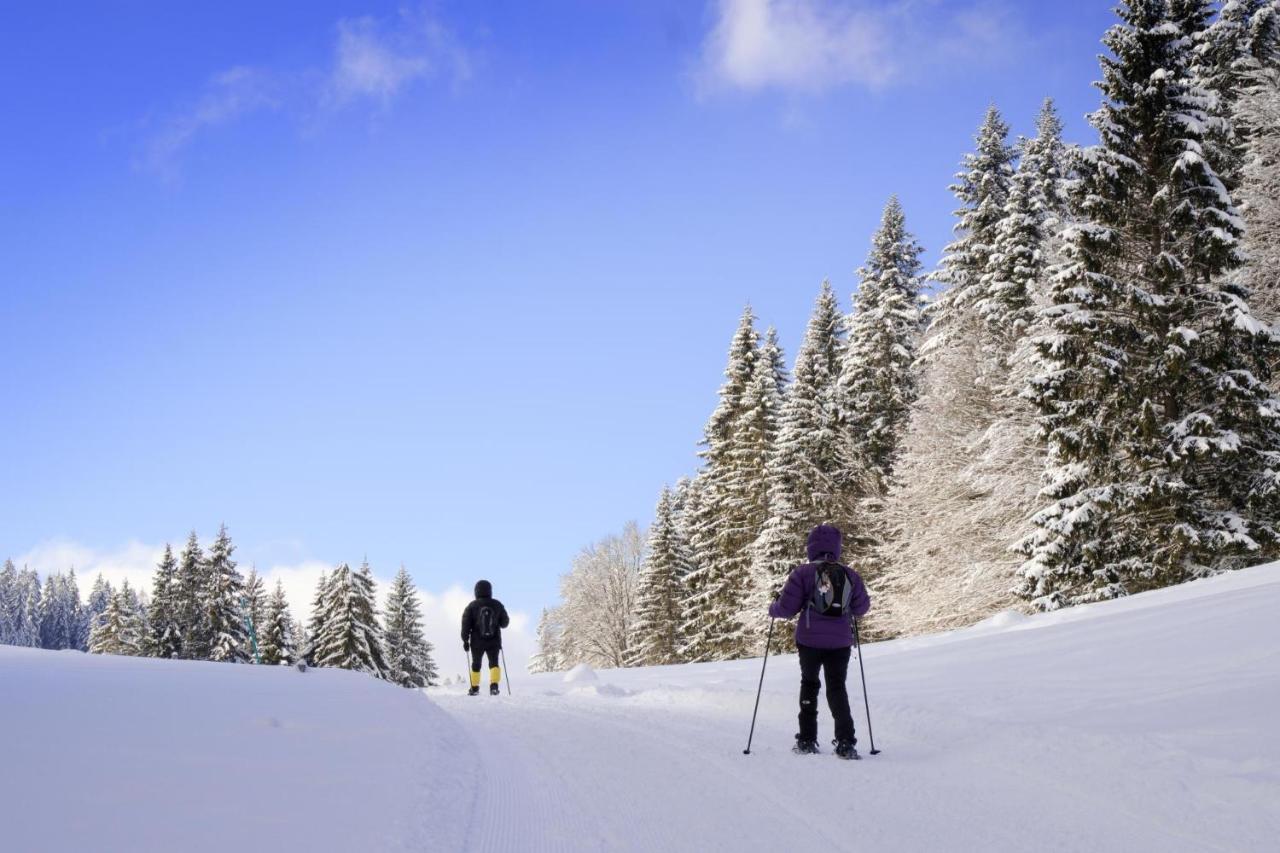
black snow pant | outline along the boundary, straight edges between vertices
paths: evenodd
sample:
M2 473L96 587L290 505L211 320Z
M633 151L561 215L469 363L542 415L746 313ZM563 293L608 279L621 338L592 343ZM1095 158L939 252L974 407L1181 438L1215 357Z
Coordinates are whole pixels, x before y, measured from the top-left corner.
M500 647L482 648L472 645L471 648L471 670L477 673L481 671L481 667L482 657L487 656L490 670L498 666Z
M821 685L819 670L825 670L827 700L834 722L836 740L856 741L846 686L846 678L851 655L851 648L821 649L799 645L798 650L802 676L800 695L799 730L798 739L812 741L817 740L817 700Z

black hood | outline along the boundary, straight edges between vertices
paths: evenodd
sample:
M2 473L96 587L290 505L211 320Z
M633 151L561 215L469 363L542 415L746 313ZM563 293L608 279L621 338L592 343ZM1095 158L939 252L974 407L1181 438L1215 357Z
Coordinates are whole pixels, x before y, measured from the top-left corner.
M476 598L492 598L492 586L490 582L486 580L480 580L475 585L474 591Z

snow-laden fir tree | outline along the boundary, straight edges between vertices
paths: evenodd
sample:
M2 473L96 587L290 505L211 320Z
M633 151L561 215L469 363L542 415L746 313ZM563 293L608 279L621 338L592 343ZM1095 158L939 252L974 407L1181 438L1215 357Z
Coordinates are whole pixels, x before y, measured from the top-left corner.
M321 667L335 667L365 672L384 679L388 670L381 633L378 623L374 583L367 562L355 573L344 562L324 582L324 599L320 606L314 639L314 665Z
M0 644L13 644L16 637L20 611L18 595L18 576L16 568L12 561L7 558L2 568L0 568Z
M403 564L393 581L388 594L383 622L384 649L387 666L387 680L408 688L419 688L434 685L439 677L432 653L432 646L423 635L422 618L417 591Z
M10 643L18 646L41 647L41 624L42 620L41 587L38 574L33 570L25 566L18 573L15 586L16 592L15 610L17 614L17 620L11 634Z
M821 523L834 523L844 532L847 544L859 542L859 529L855 523L855 508L843 486L844 478L837 383L844 354L844 320L830 284L824 281L795 361L793 379L782 402L777 438L766 465L768 518L752 546L753 611L759 620L751 639L761 640L760 630L769 623L763 609L775 597L792 566L804 561L806 536L811 528ZM788 643L786 631L775 631L775 642Z
M293 625L282 583L278 580L274 590L265 603L263 621L258 629L258 634L261 663L265 665L289 665L295 662L297 655L293 634Z
M143 626L127 596L128 582L124 581L120 590L113 594L102 617L95 625L91 633L89 644L89 652L96 654L106 654L136 656L143 654Z
M241 663L249 661L251 653L246 629L245 616L244 580L232 558L234 548L225 525L222 525L208 555L204 596L204 631L209 640L208 659L212 661Z
M680 662L683 580L690 570L689 548L682 536L675 516L674 499L671 489L663 488L649 533L648 549L639 576L636 594L636 620L633 626L628 666L665 665Z
M105 612L115 591L100 572L96 577L92 586L84 608L84 626L87 636Z
M1042 609L1130 594L1274 557L1280 405L1266 388L1278 350L1273 331L1252 316L1242 290L1228 279L1241 264L1241 221L1233 200L1206 155L1225 119L1216 100L1197 83L1187 21L1197 19L1192 4L1149 0L1127 0L1117 10L1121 20L1104 38L1102 108L1090 117L1102 143L1084 153L1078 190L1079 221L1066 232L1066 261L1054 270L1045 331L1035 342L1044 366L1032 385L1052 457L1047 506L1035 516L1036 530L1026 543L1023 594Z
M318 577L311 605L311 613L307 627L307 632L312 642L307 646L299 646L300 651L306 651L323 632L325 615L331 577L329 573L322 571Z
M688 576L682 614L683 657L693 661L730 659L742 655L746 649L747 633L740 620L741 596L750 579L748 546L765 517L763 478L768 449L764 413L754 401L748 399L761 355L759 334L754 327L754 313L747 307L733 336L718 403L704 431L703 469L699 473L701 493L697 516L693 520L702 548L698 561Z
M149 602L145 592L135 589L126 581L122 581L121 590L126 604L138 630L140 653L146 655L148 640L150 634L149 613Z
M252 629L252 633L248 640L252 661L252 645L255 638L259 647L259 656L261 643L260 630L265 617L266 607L268 597L264 581L256 570L256 566L252 566L249 573L244 579L243 610Z
M914 361L921 327L920 304L921 247L906 228L904 211L896 195L886 205L866 263L858 272L860 283L855 299L855 311L848 323L848 340L839 377L840 409L844 417L842 443L845 475L849 478L844 488L855 499L863 497L862 491L870 485L877 497L886 489L916 393Z
M40 634L42 647L48 649L79 649L82 636L82 610L73 568L69 574L51 573L46 578L44 590L41 596L41 617Z
M976 150L965 157L962 169L956 176L957 180L950 188L962 205L956 211L955 239L945 247L940 267L929 277L945 288L929 309L931 336L924 353L946 346L954 337L963 337L969 333L965 323L971 316L970 308L984 296L982 284L1002 221L1012 181L1016 152L1008 143L1009 128L995 105L990 105L975 137Z
M153 589L149 615L147 654L162 658L176 658L182 655L182 630L179 611L179 586L180 580L177 561L170 545L166 543L164 552L153 577Z
M203 660L208 658L211 644L205 612L206 608L205 601L208 585L207 564L194 529L190 534L179 560L175 607L182 633L182 658Z
M989 154L972 155L965 161L990 163L991 174L980 178L970 171L955 187L963 204L957 222L957 239L937 279L968 282L968 297L954 300L945 292L929 309L932 321L922 348L920 390L905 438L904 451L882 514L886 535L879 552L881 603L867 625L874 636L948 629L968 624L1016 603L1012 592L1021 558L1013 549L1027 533L1044 463L1031 405L1020 397L1027 380L1025 345L1044 289L1045 266L1055 251L1064 198L1066 152L1061 139L1061 125L1051 101L1046 101L1037 120L1037 136L1018 145L1022 157L1012 178L1007 178L1005 157L991 153L1005 141L992 135L1004 123L989 111L977 141ZM1000 218L977 208L997 195L1004 197ZM969 191L979 184L991 188L984 202Z

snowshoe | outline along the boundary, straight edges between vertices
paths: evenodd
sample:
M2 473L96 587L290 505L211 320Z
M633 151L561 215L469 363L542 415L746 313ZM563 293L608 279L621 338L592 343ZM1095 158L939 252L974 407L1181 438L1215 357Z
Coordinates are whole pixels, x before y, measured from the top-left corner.
M861 757L852 741L833 741L836 755L842 759L849 760L860 760Z
M491 683L489 686L489 691L490 695L495 696L500 695L500 685L497 683Z
M819 754L819 749L816 740L805 740L797 738L792 750L795 754Z
M479 694L479 686L473 686L469 688L467 695L471 696L475 696Z

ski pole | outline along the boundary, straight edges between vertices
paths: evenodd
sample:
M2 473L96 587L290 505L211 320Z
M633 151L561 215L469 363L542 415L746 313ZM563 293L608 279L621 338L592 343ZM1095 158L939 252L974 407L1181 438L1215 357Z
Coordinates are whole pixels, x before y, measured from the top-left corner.
M743 754L750 755L750 746L753 738L754 730L766 667L774 624L776 620L771 618L766 644L757 694L749 735L747 747L744 749Z
M881 752L875 747L869 708L869 701L867 696L866 683L858 627L858 619L854 617L853 622L854 638L858 651L858 657L864 700L864 706L866 711L868 732L871 745L870 755L876 755Z
M469 689L472 686L471 681L471 666L470 649L464 649L464 656L466 659L465 673L466 671L466 683Z
M500 653L502 660L503 671L506 682L509 698L511 695L511 691L509 675L509 670L505 661L505 650L500 647Z

